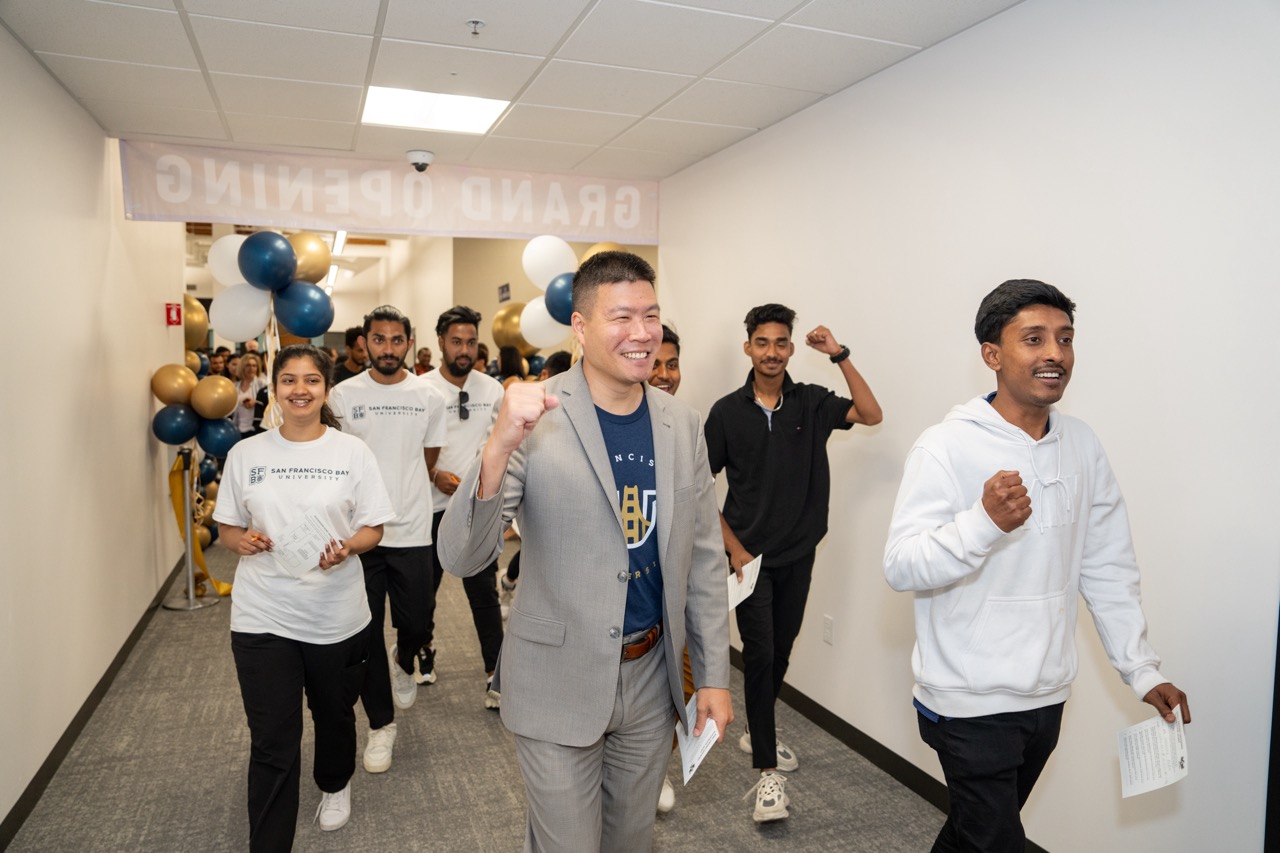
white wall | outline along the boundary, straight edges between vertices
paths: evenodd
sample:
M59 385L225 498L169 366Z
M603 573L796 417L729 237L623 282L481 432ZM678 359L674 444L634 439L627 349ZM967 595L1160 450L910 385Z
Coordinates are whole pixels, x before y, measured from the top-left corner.
M182 329L164 327L164 303L183 301L183 225L130 223L123 219L117 150L92 119L0 28L0 112L7 128L0 136L0 254L5 262L0 307L7 324L7 358L0 385L5 407L0 423L0 591L0 815L7 814L112 660L182 551L164 483L172 454L151 436L150 374L163 364L183 360Z
M833 437L832 531L820 550L815 584L788 681L854 725L940 778L935 757L918 739L910 699L911 600L884 584L880 558L902 462L915 437L956 403L993 388L971 333L981 296L1005 278L1038 277L1057 284L1078 302L1077 370L1063 407L1099 431L1129 498L1152 642L1166 659L1165 674L1188 691L1196 720L1189 733L1191 776L1173 788L1121 802L1114 732L1149 715L1109 667L1082 607L1082 670L1067 709L1063 741L1024 813L1030 838L1051 850L1252 850L1261 848L1280 565L1275 490L1280 464L1271 433L1279 417L1270 324L1280 308L1276 199L1280 197L1280 6L1264 0L1129 0L1030 0L662 183L662 305L684 337L682 396L704 410L746 376L741 318L751 304L782 300L800 311L800 332L824 322L847 344L884 405L884 425ZM805 352L792 363L795 378L837 386L840 376L821 356ZM821 614L836 616L836 646L821 642Z
M382 292L382 302L396 306L409 317L414 327L416 342L415 349L407 356L411 365L416 358L416 347L429 346L434 354L433 364L440 365L437 338L434 331L436 318L454 304L453 259L453 239L445 237L411 237L405 240L391 240L390 274Z

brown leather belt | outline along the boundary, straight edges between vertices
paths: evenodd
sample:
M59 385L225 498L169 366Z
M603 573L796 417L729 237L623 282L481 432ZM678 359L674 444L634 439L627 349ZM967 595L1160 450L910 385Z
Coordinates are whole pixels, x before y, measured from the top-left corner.
M621 661L627 661L634 660L644 656L658 644L663 632L663 625L661 621L652 627L643 637L631 643L625 644L621 647Z

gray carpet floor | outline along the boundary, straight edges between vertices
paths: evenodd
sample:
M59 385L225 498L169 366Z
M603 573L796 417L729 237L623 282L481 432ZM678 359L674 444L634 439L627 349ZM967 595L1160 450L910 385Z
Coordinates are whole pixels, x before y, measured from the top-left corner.
M249 740L229 645L230 601L192 613L159 609L98 708L9 849L16 851L237 851L247 849L246 780ZM312 732L307 719L296 851L519 851L524 835L524 794L511 740L496 712L483 709L484 678L476 636L460 581L447 575L440 591L437 621L437 684L420 689L415 706L397 713L398 735L391 771L371 776L357 764L351 821L341 830L325 834L311 821L320 796L310 777ZM796 751L802 766L787 777L793 812L789 820L757 826L751 819L752 804L741 799L758 778L737 746L741 723L709 755L688 787L679 786L679 762L669 765L677 790L676 810L656 818L655 851L927 851L944 817L934 808L781 702L777 712L782 739ZM231 580L236 557L216 546L207 552L214 577ZM733 689L737 719L743 721L741 673L733 671ZM362 750L368 724L357 704L359 746ZM180 578L171 592L180 594L186 587Z

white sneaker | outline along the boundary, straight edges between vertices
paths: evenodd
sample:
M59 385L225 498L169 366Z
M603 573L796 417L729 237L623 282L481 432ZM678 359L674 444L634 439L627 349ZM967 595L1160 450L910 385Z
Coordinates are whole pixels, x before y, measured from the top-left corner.
M513 602L515 590L518 582L510 580L507 576L505 569L499 573L498 580L499 599L502 618L504 620L508 619L511 606Z
M661 792L657 804L657 809L658 813L665 814L673 810L675 803L675 793L669 777L664 777Z
M743 800L749 800L754 793L755 805L753 812L753 820L758 823L769 822L786 819L789 815L788 809L789 801L785 788L786 777L774 772L764 772L755 786L747 792Z
M393 645L389 652L389 663L391 675L393 697L396 707L403 709L408 709L414 704L418 685L412 673L406 673L400 666L397 659L397 645Z
M780 741L776 741L776 762L775 767L779 770L786 772L792 772L798 769L799 764L798 759L794 751ZM745 730L739 741L740 750L748 754L753 754L750 732Z
M334 793L322 792L322 797L316 813L316 818L322 831L333 831L341 828L349 821L351 810L350 782L341 791Z
M393 748L397 733L396 724L393 722L381 728L370 730L363 756L363 765L368 773L381 773L387 771L391 765L392 761Z
M417 684L422 685L434 684L437 679L434 664L436 651L433 643L420 649L416 655L416 664L417 674L415 678Z
M492 687L493 679L491 676L487 678L485 691L484 704L485 709L496 710L500 709L500 693Z

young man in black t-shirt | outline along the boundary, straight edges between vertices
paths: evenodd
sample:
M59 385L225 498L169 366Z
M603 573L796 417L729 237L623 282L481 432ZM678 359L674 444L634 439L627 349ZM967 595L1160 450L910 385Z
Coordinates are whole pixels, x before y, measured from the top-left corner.
M791 339L796 313L783 305L767 304L752 309L745 318L747 338L743 349L753 364L744 386L715 402L705 425L709 461L714 475L726 469L729 489L720 521L730 563L741 582L743 567L758 555L765 555L756 588L735 610L743 647L747 725L739 747L753 755L753 766L761 770L753 818L757 823L785 819L789 802L779 770L790 772L798 768L797 756L776 738L774 706L803 617L817 545L827 531L830 472L825 443L833 430L880 423L883 414L871 390L850 360L848 347L840 345L824 325L806 334L805 344L829 356L843 374L851 398L842 398L825 387L793 382L785 370L795 348Z

